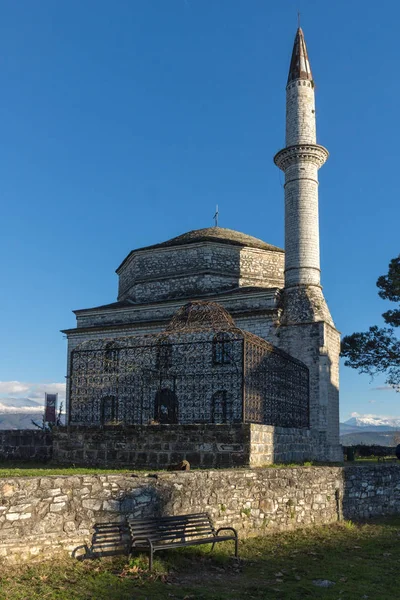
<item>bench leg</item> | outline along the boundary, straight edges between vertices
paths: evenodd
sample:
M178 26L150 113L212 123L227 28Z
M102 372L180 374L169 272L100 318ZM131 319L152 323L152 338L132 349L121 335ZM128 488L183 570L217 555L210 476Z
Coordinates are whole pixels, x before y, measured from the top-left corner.
M149 554L149 571L152 571L153 567L153 550L151 547Z
M236 536L235 541L235 556L237 559L238 555L238 539Z

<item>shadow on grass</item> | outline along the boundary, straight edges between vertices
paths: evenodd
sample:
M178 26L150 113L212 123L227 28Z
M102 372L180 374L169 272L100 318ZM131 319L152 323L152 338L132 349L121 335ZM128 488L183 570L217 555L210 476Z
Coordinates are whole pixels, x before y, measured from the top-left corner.
M137 555L128 562L125 556L111 560L104 559L85 562L86 583L80 582L87 595L74 595L73 599L80 600L95 597L99 600L125 598L156 600L163 598L210 600L274 599L295 600L306 598L344 599L399 600L398 573L400 562L400 516L361 524L349 522L282 533L244 540L240 544L238 561L232 559L232 549L229 543L223 543L211 554L209 546L171 550L157 553L154 564L154 571L149 574L147 555ZM99 588L100 579L109 581L115 595ZM92 585L96 585L96 597L89 594ZM328 582L328 587L318 587L317 582ZM59 598L48 593L45 598ZM68 568L73 570L73 562L69 561ZM11 594L6 600L15 600Z
M219 599L253 598L259 600L266 598L283 598L287 600L302 598L366 598L378 600L399 600L398 572L400 561L400 516L357 525L350 522L245 540L240 545L239 554L241 558L238 564L231 560L229 546L225 545L213 554L207 553L207 549L190 549L160 554L161 573L168 572L173 584L195 592L195 598ZM328 582L330 587L317 587L318 580Z
M398 571L400 563L400 516L390 519L371 521L365 524L345 523L244 540L239 544L240 561L231 561L231 546L221 543L213 553L206 547L161 552L156 556L153 574L147 571L147 556L138 556L128 562L126 557L102 559L81 562L70 559L0 569L0 600L91 600L189 600L257 600L280 599L284 600L317 599L335 600L339 599L398 600ZM322 588L312 583L318 580L333 582L332 587Z

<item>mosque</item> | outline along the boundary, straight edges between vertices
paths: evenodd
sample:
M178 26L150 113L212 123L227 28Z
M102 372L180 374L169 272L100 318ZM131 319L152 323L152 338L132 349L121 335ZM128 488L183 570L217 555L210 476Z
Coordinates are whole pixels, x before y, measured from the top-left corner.
M318 203L318 171L328 158L328 151L316 140L315 88L303 33L300 27L296 34L286 88L286 146L275 155L274 162L285 174L285 250L246 234L217 226L192 231L158 244L132 250L116 270L119 279L118 300L110 304L75 311L77 321L76 328L63 331L68 336L67 419L71 431L96 427L105 431L113 427L128 427L134 443L135 427L166 427L165 431L189 425L218 426L217 432L226 427L254 425L282 433L287 432L288 456L327 461L343 460L339 439L339 362L340 338L323 295L320 278Z

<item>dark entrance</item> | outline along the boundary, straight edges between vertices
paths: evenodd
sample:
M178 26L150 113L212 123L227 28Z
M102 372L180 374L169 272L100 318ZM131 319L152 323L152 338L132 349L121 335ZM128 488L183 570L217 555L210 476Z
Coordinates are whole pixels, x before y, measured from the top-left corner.
M113 395L109 395L101 398L100 409L100 420L102 425L109 423L116 422L118 418L118 403L117 398Z
M155 400L155 409L154 416L155 420L162 424L173 424L178 423L178 401L175 393L168 388L163 388L157 392Z
M211 422L217 424L222 424L232 422L233 418L233 414L232 397L226 390L220 390L215 393L212 397L211 412Z

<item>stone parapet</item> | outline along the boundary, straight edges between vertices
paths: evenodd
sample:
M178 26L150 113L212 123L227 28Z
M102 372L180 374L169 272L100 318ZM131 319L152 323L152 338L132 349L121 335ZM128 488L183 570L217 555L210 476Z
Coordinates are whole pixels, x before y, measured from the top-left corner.
M209 512L217 527L230 526L237 528L240 539L272 532L292 530L301 527L331 523L343 519L355 520L384 515L399 514L400 498L400 465L374 465L376 466L271 468L263 469L200 470L186 472L158 473L157 477L105 474L58 477L16 478L0 479L0 560L15 561L50 558L63 551L82 553L84 544L90 546L95 523L125 523L127 518L140 518L145 516L174 515L197 512Z
M186 459L192 466L204 468L251 466L261 466L272 463L313 460L317 458L318 438L311 430L238 423L217 425L210 424L198 425L146 425L91 427L74 426L54 430L54 461L64 464L114 466L130 466L134 468L165 468Z
M50 432L45 432L38 430L28 430L4 430L0 431L0 460L27 460L46 461L52 458L52 437Z

